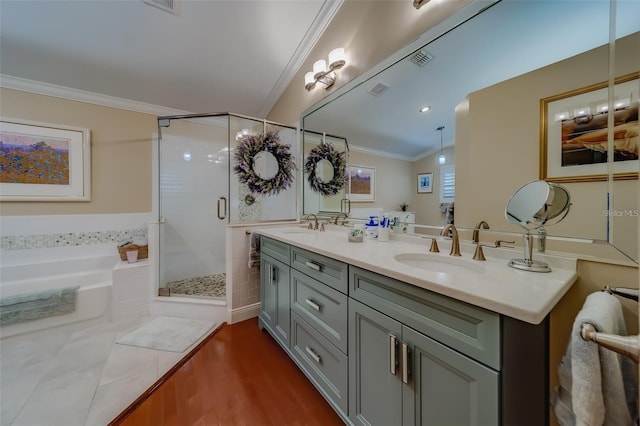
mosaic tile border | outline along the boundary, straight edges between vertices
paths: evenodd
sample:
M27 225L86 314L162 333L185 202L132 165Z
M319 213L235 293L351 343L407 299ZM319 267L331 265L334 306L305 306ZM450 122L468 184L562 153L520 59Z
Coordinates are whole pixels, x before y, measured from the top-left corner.
M147 228L139 228L136 229L100 231L67 233L40 234L28 235L16 235L2 236L0 242L0 251L21 250L49 248L78 246L100 244L107 244L111 243L116 244L126 238L137 237L142 237L147 238Z

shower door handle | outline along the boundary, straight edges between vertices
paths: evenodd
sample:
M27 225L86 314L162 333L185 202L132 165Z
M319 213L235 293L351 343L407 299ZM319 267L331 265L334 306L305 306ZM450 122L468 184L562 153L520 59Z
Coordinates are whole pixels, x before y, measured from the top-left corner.
M227 206L227 201L226 197L219 197L218 201L217 202L217 215L218 219L222 220L226 218ZM224 206L221 213L221 201L224 201Z

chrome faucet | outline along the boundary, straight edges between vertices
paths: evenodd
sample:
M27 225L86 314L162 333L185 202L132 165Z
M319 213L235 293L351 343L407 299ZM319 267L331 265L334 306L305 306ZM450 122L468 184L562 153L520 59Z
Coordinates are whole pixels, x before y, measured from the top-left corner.
M308 221L309 221L312 216L314 219L314 223L313 226L311 222L308 223L308 229L318 230L318 225L319 227L317 215L313 214L307 214L304 219Z
M473 243L479 243L479 233L480 229L490 229L489 225L486 221L482 220L476 224L473 231L472 238Z
M343 212L341 212L337 214L334 219L334 224L337 225L338 225L338 221L342 216L344 219L348 219L348 214ZM344 225L344 222L343 223Z
M441 233L441 237L447 235L450 230L452 233L452 244L450 254L452 256L461 256L459 244L459 238L457 230L453 224L447 224L443 229Z

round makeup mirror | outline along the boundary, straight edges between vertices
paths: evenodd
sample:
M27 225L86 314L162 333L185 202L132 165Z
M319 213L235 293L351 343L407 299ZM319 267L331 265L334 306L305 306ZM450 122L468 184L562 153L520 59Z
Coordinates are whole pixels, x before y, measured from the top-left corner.
M541 228L546 225L551 225L559 222L565 218L569 211L571 203L569 191L560 185L540 180L528 183L517 190L509 201L505 210L505 216L508 221L521 226L527 230L523 237L524 247L524 259L513 259L509 262L509 266L519 269L536 272L551 272L550 268L546 263L532 260L532 247L533 237L529 231ZM544 233L541 233L543 239Z

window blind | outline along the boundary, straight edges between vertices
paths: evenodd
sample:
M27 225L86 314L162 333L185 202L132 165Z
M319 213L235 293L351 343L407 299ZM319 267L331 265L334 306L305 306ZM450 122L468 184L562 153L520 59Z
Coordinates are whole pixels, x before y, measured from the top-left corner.
M440 203L450 203L454 201L455 195L455 166L442 166L440 172L441 177L440 182Z

